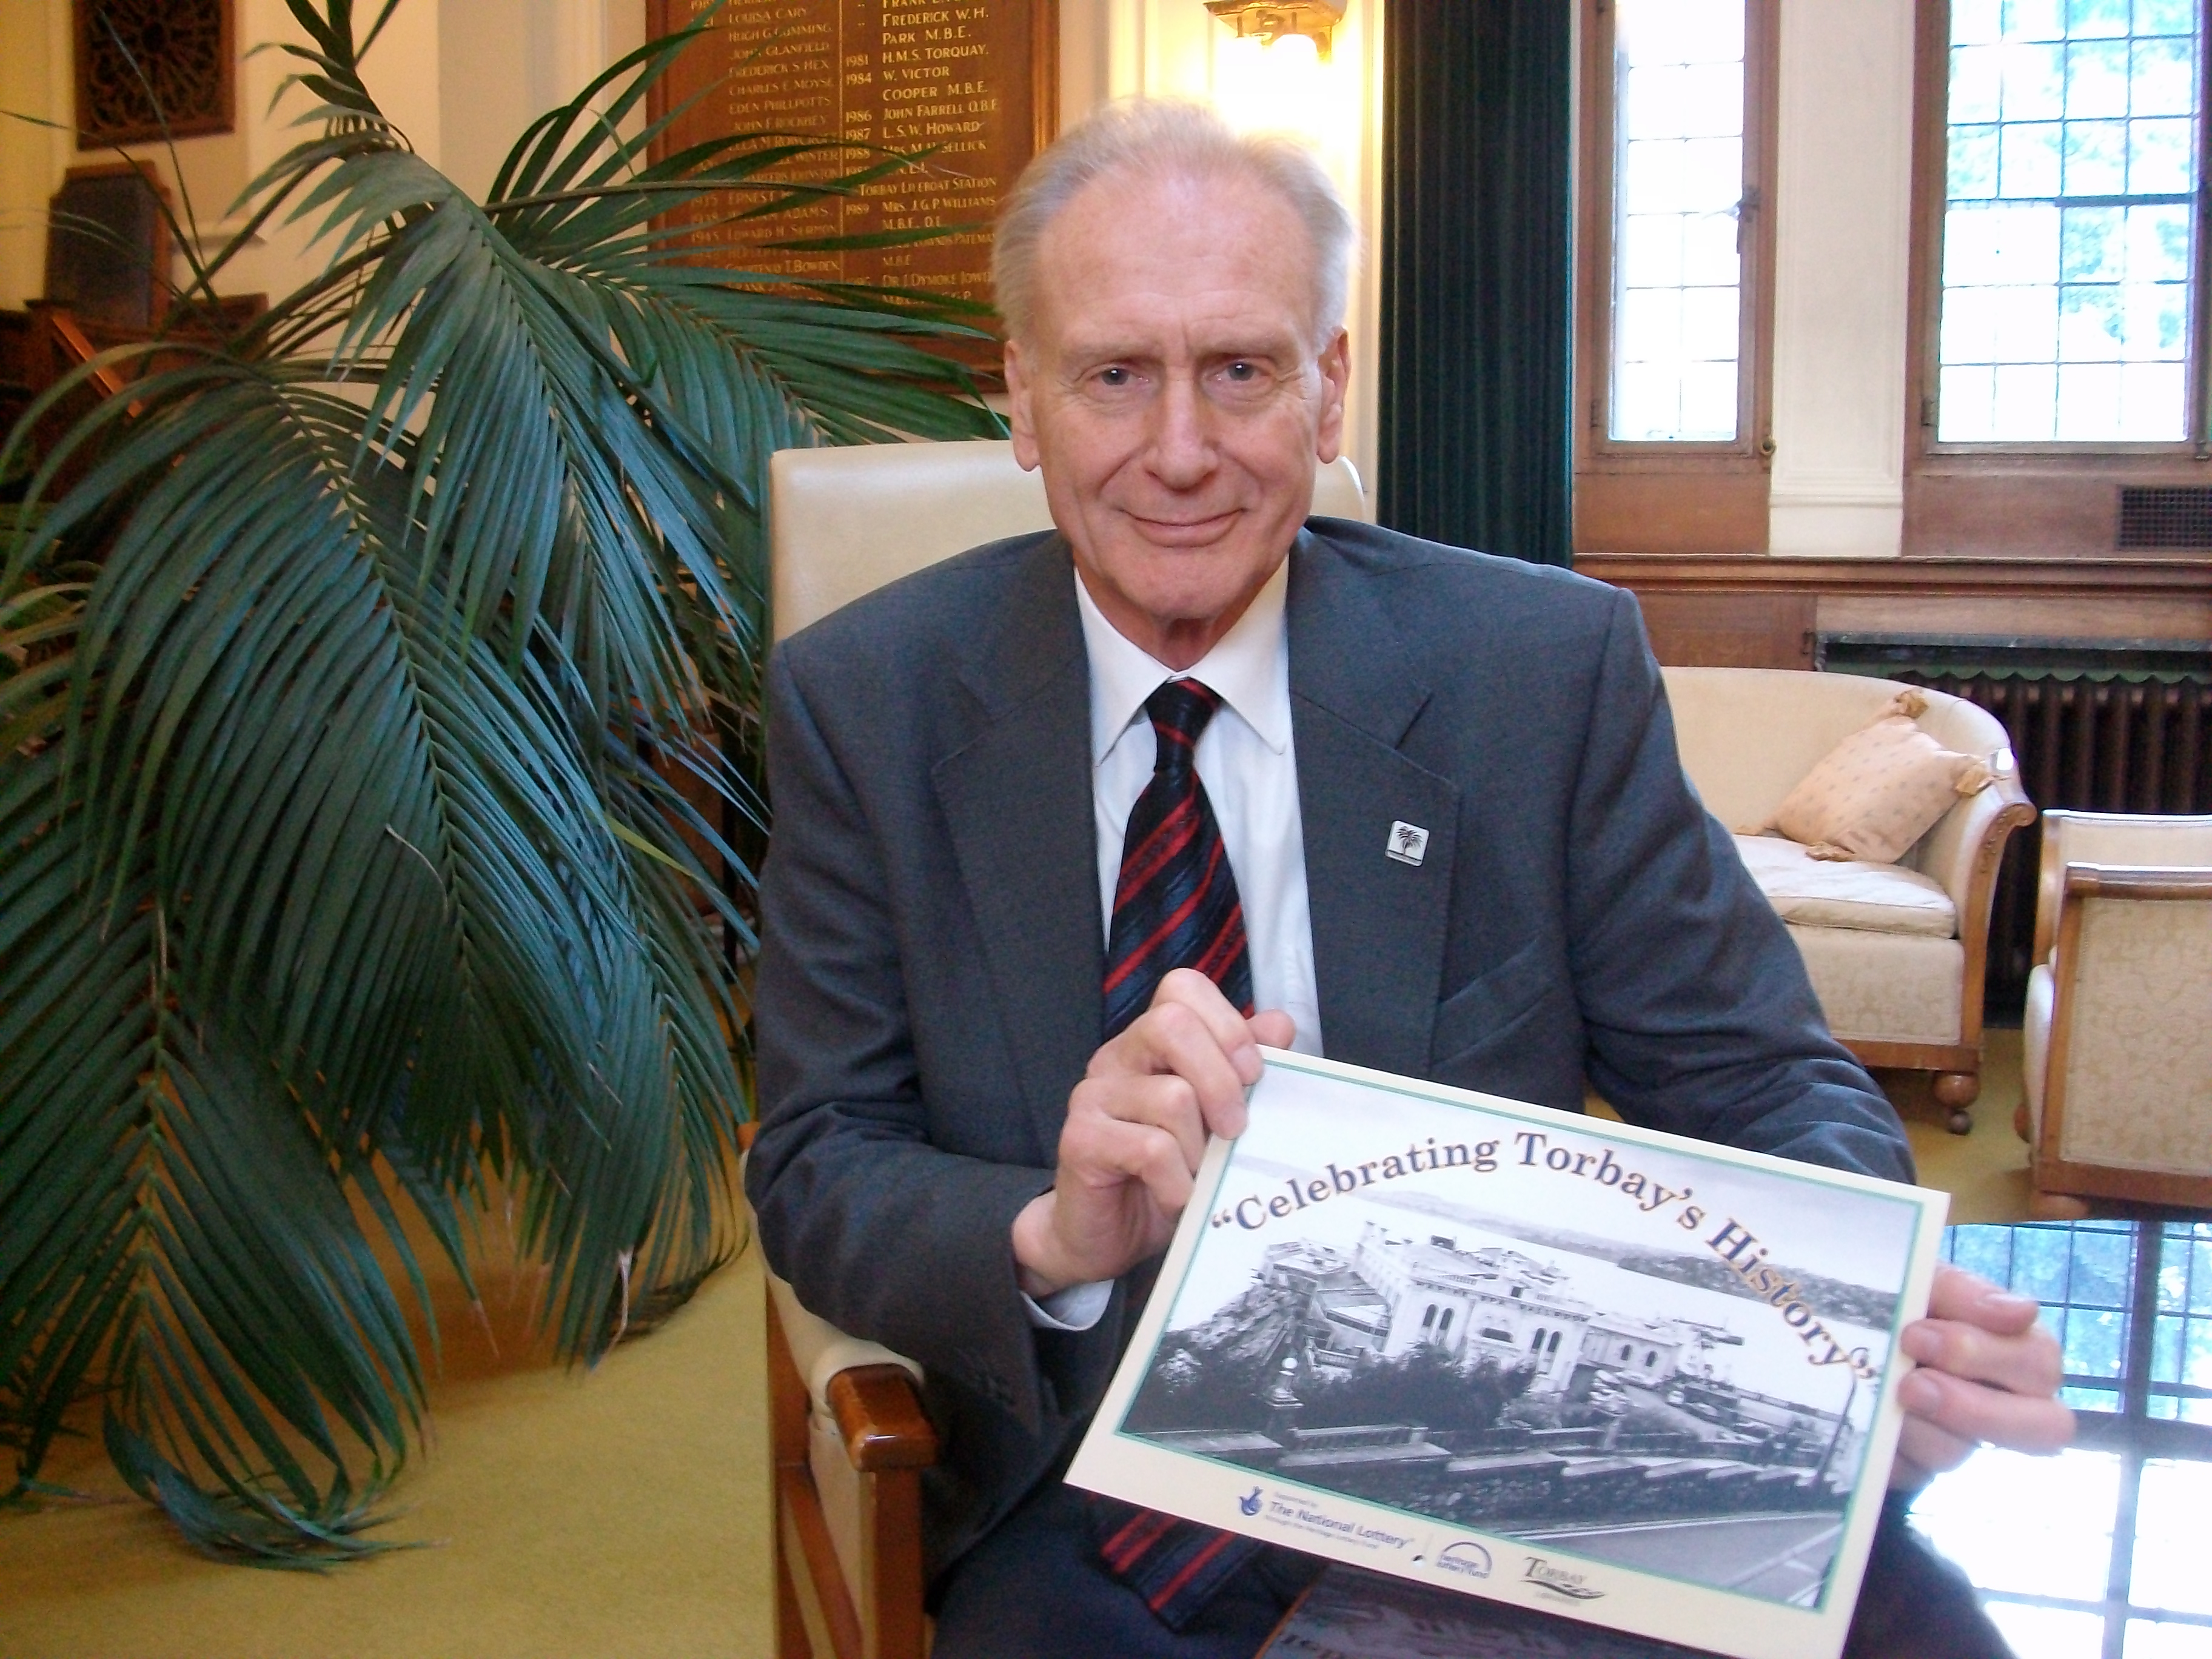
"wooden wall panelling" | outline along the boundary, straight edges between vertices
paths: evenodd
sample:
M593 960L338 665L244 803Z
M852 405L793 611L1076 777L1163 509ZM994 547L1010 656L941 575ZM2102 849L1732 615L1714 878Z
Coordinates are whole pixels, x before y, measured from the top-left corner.
M2212 561L2200 556L2059 562L2034 558L1850 560L1600 554L1578 556L1577 572L1631 589L1643 605L1659 660L1673 665L1811 666L1808 634L1890 633L1966 637L2180 641L2212 640Z
M1817 606L1811 595L1789 592L1727 592L1698 594L1657 592L1637 594L1655 654L1668 665L1810 669L1812 665Z
M1578 548L1613 549L1632 547L1650 554L1712 553L1761 554L1766 550L1770 514L1770 478L1763 463L1745 463L1746 471L1689 475L1653 471L1628 471L1625 462L1620 471L1580 470L1576 476L1574 531Z

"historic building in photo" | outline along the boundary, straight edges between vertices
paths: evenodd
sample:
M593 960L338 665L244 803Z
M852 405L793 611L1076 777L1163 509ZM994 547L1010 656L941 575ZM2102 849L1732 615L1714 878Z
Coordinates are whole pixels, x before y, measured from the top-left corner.
M1485 1358L1535 1368L1533 1388L1540 1393L1568 1390L1578 1365L1609 1370L1639 1384L1659 1387L1676 1374L1691 1335L1674 1323L1601 1312L1567 1293L1564 1273L1519 1252L1495 1245L1462 1251L1455 1237L1432 1236L1424 1242L1396 1236L1370 1222L1350 1255L1308 1241L1270 1247L1261 1277L1272 1288L1293 1291L1304 1302L1316 1360L1349 1364L1364 1352L1393 1359L1421 1345L1432 1345L1462 1360Z
M1614 1371L1627 1380L1649 1386L1661 1386L1681 1369L1682 1349L1690 1334L1674 1322L1607 1314L1594 1316L1583 1333L1581 1358L1589 1364Z

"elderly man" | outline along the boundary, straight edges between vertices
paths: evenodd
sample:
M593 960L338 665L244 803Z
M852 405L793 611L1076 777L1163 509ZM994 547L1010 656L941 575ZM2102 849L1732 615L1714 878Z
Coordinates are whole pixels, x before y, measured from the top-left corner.
M1910 1153L1888 1103L1826 1031L1793 945L1684 781L1657 673L1628 595L1567 575L1309 515L1315 464L1338 453L1348 369L1342 314L1353 232L1323 174L1294 146L1241 140L1195 106L1133 103L1095 116L1037 158L1006 205L996 252L1017 457L1042 471L1057 532L977 549L867 598L787 642L771 668L770 769L776 813L757 1003L763 1120L748 1181L769 1259L812 1310L920 1359L946 1452L927 1492L939 1654L1252 1654L1311 1565L1285 1552L1223 1544L1087 1501L1059 1479L1140 1307L1210 1133L1237 1134L1266 1043L1578 1110L1588 1079L1632 1121L1903 1179ZM2055 1350L2027 1302L1949 1273L1931 1318L1911 1328L1900 1480L1957 1462L1979 1439L2050 1448L2068 1437Z

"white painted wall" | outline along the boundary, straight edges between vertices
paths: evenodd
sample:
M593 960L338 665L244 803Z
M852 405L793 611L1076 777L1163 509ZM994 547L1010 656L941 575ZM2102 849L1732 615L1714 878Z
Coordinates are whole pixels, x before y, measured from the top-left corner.
M1782 0L1773 398L1770 550L1775 556L1894 556L1900 551L1905 442L1914 32L1912 0Z
M1240 129L1291 131L1314 144L1356 217L1366 251L1378 244L1382 211L1381 127L1382 49L1381 0L1352 0L1334 37L1332 61L1322 65L1297 41L1265 49L1237 40L1195 0L1061 0L1061 115L1066 125L1111 98L1127 95L1183 96L1214 101ZM1346 449L1371 492L1376 477L1380 304L1379 276L1372 258L1362 257L1346 316L1353 374L1347 404Z
M437 59L442 168L467 191L481 196L495 177L499 165L529 121L556 104L570 99L609 64L641 43L645 36L644 0L443 0Z

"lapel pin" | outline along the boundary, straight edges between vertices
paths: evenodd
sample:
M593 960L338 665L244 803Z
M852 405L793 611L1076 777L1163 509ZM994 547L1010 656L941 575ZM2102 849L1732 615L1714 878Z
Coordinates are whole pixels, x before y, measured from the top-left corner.
M1402 821L1395 821L1391 827L1385 849L1388 858L1409 866L1419 866L1424 860L1430 834L1426 829Z

